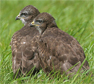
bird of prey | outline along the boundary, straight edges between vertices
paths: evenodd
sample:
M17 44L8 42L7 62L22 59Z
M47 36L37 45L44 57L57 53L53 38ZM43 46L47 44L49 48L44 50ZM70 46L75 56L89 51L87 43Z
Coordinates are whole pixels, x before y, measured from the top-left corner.
M38 9L31 5L27 5L29 6L24 7L20 12L18 16L17 15L16 20L20 20L24 23L24 27L17 31L17 33L16 31L12 37L11 44L10 42L12 53L12 67L14 75L14 76L18 77L22 75L26 75L26 73L30 73L31 69L34 67L35 67L33 72L32 73L33 75L36 71L37 73L40 69L39 61L37 59L37 53L35 51L36 47L37 49L36 44L36 40L39 35L39 33L37 29L33 27L30 27L30 23L40 12L39 13Z
M85 55L83 50L81 46L77 40L76 39L65 32L59 29L56 24L55 21L55 19L49 14L44 12L44 13L39 14L33 21L30 26L35 26L35 28L39 31L40 35L38 42L37 40L38 45L38 49L37 52L39 53L38 58L40 62L40 64L44 72L46 72L48 74L52 72L53 71L59 71L61 75L62 74L65 73L65 74L70 76L68 77L72 77L73 76L72 72L73 73L75 74L79 69L82 63L85 59ZM89 68L89 65L87 61L85 61L81 69L81 71L86 70L90 69Z

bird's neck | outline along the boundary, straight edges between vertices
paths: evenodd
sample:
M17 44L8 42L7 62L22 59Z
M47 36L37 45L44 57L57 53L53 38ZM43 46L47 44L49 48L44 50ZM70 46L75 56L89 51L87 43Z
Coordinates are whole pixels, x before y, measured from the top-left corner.
M24 25L29 25L30 27L30 24L33 20L34 19L30 20L32 19L28 20L25 20Z
M43 32L43 30L39 27L35 28L38 30L41 35Z
M30 25L32 21L28 21L30 22L25 22L27 23L23 25L26 26L26 25L29 26L30 26Z

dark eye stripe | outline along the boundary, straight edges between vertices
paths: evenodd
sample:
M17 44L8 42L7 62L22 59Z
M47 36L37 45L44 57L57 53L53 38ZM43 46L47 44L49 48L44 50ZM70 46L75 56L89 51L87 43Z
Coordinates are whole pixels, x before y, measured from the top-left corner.
M42 20L36 20L36 22L42 23L44 21Z
M27 13L21 13L21 15L27 15Z

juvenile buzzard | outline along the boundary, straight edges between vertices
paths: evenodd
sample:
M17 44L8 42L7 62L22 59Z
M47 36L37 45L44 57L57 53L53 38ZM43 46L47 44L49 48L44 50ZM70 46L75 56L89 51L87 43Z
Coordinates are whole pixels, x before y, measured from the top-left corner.
M21 75L21 74L25 75L26 73L30 72L31 69L35 66L34 72L32 73L38 72L40 68L39 61L38 62L36 55L37 57L37 53L35 51L36 47L37 49L36 44L36 40L39 35L39 33L37 29L33 27L30 27L30 23L33 19L34 18L41 12L37 11L39 10L37 9L31 5L27 6L21 10L19 14L16 18L16 20L21 20L24 24L25 26L18 31L14 33L14 35L12 37L11 43L10 43L12 51L12 68L15 75L16 73L17 77Z
M66 75L68 75L72 73L76 73L84 60L85 60L85 55L83 50L79 43L76 39L65 32L59 29L56 24L55 21L55 20L50 14L46 13L42 13L38 15L33 21L30 26L35 26L36 28L39 32L41 34L39 40L37 41L38 45L38 50L39 54L38 59L39 57L40 64L44 71L45 72L48 74L52 71L54 70L55 71L60 71L61 74L66 73ZM87 70L89 69L89 65L87 61L86 60L84 64L81 69L82 70ZM70 70L68 70L68 69L72 68L70 67L74 67ZM72 76L71 74L70 76Z

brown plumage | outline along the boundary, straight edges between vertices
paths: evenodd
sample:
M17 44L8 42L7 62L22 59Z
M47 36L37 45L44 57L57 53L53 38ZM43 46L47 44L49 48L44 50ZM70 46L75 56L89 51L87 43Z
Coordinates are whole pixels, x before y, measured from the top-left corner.
M30 27L30 22L34 19L32 18L36 17L39 13L38 9L37 9L31 5L29 5L22 9L18 16L17 15L16 20L22 20L22 22L23 22L25 26L21 29L15 33L14 34L12 37L11 43L10 43L12 51L12 68L15 75L14 76L16 75L18 78L21 74L26 75L26 73L30 72L33 67L35 67L34 72L33 70L33 75L36 71L37 73L40 69L39 61L37 59L37 53L35 51L37 47L36 44L36 40L39 35L39 33L37 29L33 27ZM28 75L30 75L29 73Z
M40 64L44 71L45 72L48 74L52 72L50 71L60 71L61 74L65 73L67 75L71 74L70 76L72 76L72 74L70 73L76 73L84 60L85 60L85 55L83 50L79 43L76 39L65 32L59 29L56 24L55 21L55 20L50 14L46 13L42 13L40 14L35 18L31 24L31 26L35 26L36 28L40 33L41 34L38 41L37 40L38 45L38 49L37 52L39 52L39 56L38 56L40 63ZM83 70L87 70L89 69L89 65L87 61L86 60L82 68L81 67L81 71ZM68 70L68 69L72 68L70 67L74 67L70 70Z

